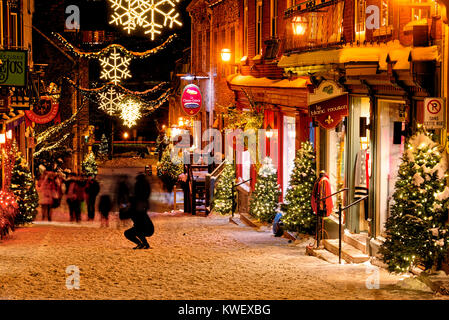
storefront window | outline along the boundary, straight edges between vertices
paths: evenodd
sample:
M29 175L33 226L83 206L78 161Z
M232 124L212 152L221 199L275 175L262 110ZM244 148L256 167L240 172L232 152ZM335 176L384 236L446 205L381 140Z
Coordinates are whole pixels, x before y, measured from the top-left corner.
M328 134L327 141L328 139L327 162L327 171L329 175L331 186L332 193L333 193L345 187L345 156L346 134L346 128L345 121L342 121L335 129L327 130ZM344 194L341 193L333 197L334 208L337 208L340 203L343 205Z
M242 154L242 177L243 181L246 181L250 179L250 172L251 162L250 151L248 150L249 151L244 151Z
M394 130L394 122L401 122L403 130L405 125L403 117L404 104L380 101L379 129L379 159L378 159L380 175L379 184L379 222L380 234L384 235L385 229L384 225L390 214L390 207L392 203L392 196L394 192L394 186L397 179L399 165L401 161L401 157L404 150L404 144L405 138L401 137L401 144L393 144Z
M283 123L284 123L283 134L283 169L283 197L285 198L288 186L289 186L291 173L294 167L295 152L296 128L295 117L284 116Z

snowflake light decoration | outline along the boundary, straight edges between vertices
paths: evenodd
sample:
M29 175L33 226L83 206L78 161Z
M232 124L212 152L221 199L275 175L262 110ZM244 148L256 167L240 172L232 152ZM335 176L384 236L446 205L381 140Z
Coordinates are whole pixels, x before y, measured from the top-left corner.
M100 98L100 102L99 109L103 110L105 112L109 115L114 115L120 112L120 102L124 99L124 95L119 93L114 89L113 88L109 88L106 92L100 92L99 94Z
M109 0L114 11L110 24L114 24L122 26L129 34L139 26L145 29L145 34L151 34L151 40L154 40L155 34L160 34L162 28L168 26L170 29L175 24L182 27L182 23L178 20L179 13L175 11L176 7L175 2L179 2L181 0ZM161 21L163 17L163 24L157 23ZM159 15L161 18L158 19Z
M125 98L122 102L120 106L121 112L121 118L124 122L124 125L130 128L137 124L137 120L141 118L142 117L141 112L141 104L137 101L133 99L129 98Z
M102 69L100 77L102 79L109 80L115 84L117 84L123 79L131 77L130 71L129 71L128 67L130 63L131 58L121 56L120 52L117 52L117 48L113 48L113 49L109 56L99 58L101 63Z

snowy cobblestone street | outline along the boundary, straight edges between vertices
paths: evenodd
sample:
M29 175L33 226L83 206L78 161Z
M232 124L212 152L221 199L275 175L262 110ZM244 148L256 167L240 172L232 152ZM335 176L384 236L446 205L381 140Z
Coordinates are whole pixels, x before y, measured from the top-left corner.
M112 214L109 228L101 228L97 217L96 222L69 223L64 204L54 215L54 223L42 222L39 215L36 223L30 227L19 228L6 240L0 241L0 299L213 299L401 299L446 299L446 297L427 292L401 289L397 284L402 277L390 275L385 269L378 269L380 277L379 289L368 289L366 284L374 269L368 265L335 265L305 254L305 246L310 242L290 243L284 238L275 238L269 229L259 230L229 223L229 218L211 214L208 218L180 213L168 213L171 209L166 202L170 198L162 192L157 178L153 177L152 209L167 213L151 213L156 232L149 240L152 248L148 250L132 250L133 244L126 240L122 233L128 226L118 223L117 214ZM66 283L68 266L77 266L80 271L80 289L67 290ZM103 192L112 192L112 176L103 169L101 179ZM131 170L129 174L137 173Z
M380 269L380 289L366 289L367 265L332 265L315 257L305 256L305 243L299 245L289 244L286 239L274 238L269 231L258 232L250 228L230 224L227 217L212 216L208 218L166 214L152 214L157 233L150 239L151 250L131 250L132 245L123 236L123 227L117 228L113 223L109 229L85 224L74 226L37 224L32 227L18 229L9 241L2 241L0 248L0 299L428 299L443 298L430 293L398 289L395 285L400 277L390 275L384 270ZM67 290L65 269L72 264L80 268L80 290Z

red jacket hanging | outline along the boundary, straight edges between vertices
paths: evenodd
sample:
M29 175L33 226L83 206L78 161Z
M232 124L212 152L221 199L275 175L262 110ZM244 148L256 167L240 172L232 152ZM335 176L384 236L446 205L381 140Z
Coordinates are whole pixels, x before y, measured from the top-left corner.
M313 189L311 202L312 208L315 214L317 213L317 199L321 199L329 196L332 194L331 190L331 186L329 178L325 173L315 183ZM322 216L328 216L332 213L333 207L333 203L332 196L323 201L320 201L319 208L320 212Z

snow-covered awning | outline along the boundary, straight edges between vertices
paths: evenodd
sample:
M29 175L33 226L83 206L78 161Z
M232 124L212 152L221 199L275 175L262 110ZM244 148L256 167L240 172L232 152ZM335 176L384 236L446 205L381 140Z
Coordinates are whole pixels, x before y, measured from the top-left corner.
M369 44L357 46L346 45L341 48L336 49L313 51L282 56L278 64L279 67L286 69L286 71L293 70L298 67L317 65L341 64L352 63L378 63L380 70L387 70L388 62L392 62L394 70L406 70L410 68L410 62L421 61L431 61L440 59L437 46L423 47L404 47L396 40L383 44Z
M245 76L240 74L234 74L227 77L227 80L230 85L233 85L249 87L259 87L282 88L307 88L307 85L311 84L311 83L308 77L300 77L296 79L292 80L286 79L269 79L265 77L257 78L249 75Z

